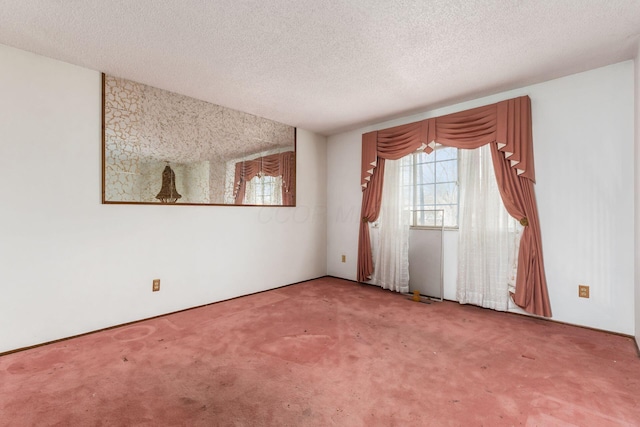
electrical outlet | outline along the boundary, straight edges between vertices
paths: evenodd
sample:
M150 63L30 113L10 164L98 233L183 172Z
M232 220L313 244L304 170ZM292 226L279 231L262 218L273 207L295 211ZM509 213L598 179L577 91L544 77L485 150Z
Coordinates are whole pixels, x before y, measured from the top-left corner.
M342 255L341 257L341 261L342 263L346 263L346 255Z
M584 298L589 298L589 286L585 285L579 285L579 297Z
M155 292L156 292L160 290L160 279L155 279L153 280L152 291Z

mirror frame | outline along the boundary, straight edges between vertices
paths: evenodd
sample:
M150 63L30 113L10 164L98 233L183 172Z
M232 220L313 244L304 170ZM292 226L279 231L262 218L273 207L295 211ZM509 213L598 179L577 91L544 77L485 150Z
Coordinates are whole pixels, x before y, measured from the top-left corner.
M147 202L141 201L128 201L106 200L106 181L107 183L106 156L107 151L106 144L106 121L105 117L106 107L106 96L105 91L106 77L106 73L101 73L101 161L102 165L101 188L101 200L102 204L126 205L143 205L166 206L213 206L236 207L268 207L281 208L296 207L297 203L297 127L290 126L293 130L293 147L294 157L291 188L293 193L293 204L283 205L229 204L221 203L201 203L189 202L183 203L179 202L175 203ZM231 110L233 110L226 107L218 106ZM265 119L273 122L275 121L269 119ZM244 112L240 111L240 113L249 114ZM207 101L197 100L203 102L209 102ZM174 92L165 91L169 93ZM253 153L256 155L260 153Z

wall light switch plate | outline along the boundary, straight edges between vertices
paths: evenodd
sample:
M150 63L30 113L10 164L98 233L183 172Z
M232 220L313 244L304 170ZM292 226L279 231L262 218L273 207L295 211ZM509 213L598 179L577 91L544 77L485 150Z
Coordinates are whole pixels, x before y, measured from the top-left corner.
M341 258L341 262L344 263L346 262L346 255L342 255Z
M160 279L155 279L153 280L152 291L155 292L156 292L160 290Z

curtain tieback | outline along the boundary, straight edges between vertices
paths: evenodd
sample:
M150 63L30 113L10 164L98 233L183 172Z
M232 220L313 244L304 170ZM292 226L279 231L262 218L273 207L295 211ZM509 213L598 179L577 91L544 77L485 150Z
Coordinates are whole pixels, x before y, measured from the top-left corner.
M369 222L368 217L362 217L362 222L367 223L365 222Z
M519 221L521 225L526 227L527 226L529 225L528 219L525 217L524 217Z

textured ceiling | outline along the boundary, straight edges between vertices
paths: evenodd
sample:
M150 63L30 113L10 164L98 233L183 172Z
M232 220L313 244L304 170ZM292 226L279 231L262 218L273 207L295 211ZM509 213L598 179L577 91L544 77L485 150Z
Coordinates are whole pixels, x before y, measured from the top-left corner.
M0 43L215 103L326 135L406 114L518 87L633 58L640 34L640 0L290 0L0 0Z

